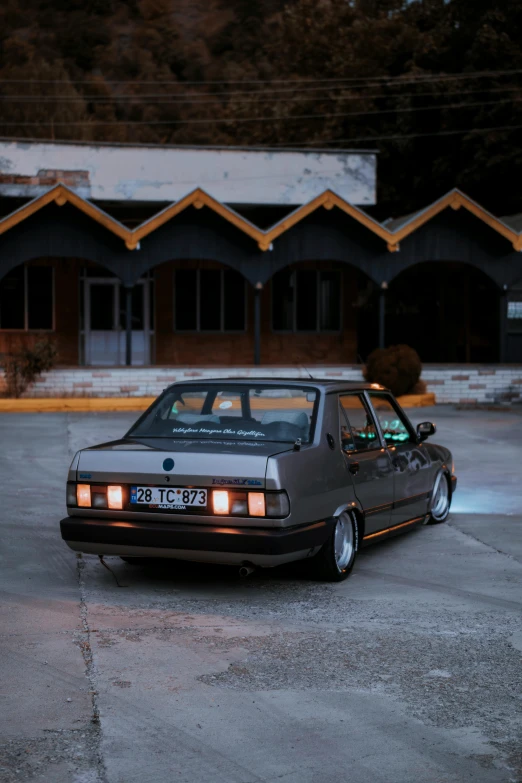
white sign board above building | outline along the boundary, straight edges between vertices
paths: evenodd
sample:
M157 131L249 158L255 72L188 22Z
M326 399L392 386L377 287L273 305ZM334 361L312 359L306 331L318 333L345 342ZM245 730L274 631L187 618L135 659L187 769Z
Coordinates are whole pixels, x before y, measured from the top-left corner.
M0 141L0 196L33 198L43 194L55 181L62 181L83 197L97 201L175 202L198 186L221 202L231 205L302 205L329 188L354 205L369 206L376 203L376 153L372 151L333 151L184 147L46 142Z

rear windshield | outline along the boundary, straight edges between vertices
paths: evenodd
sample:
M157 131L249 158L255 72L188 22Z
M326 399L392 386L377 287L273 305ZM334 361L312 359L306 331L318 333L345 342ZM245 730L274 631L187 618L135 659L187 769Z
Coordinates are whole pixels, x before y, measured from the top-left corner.
M173 387L161 396L128 433L131 437L164 437L182 439L220 439L246 441L294 443L299 438L303 444L312 441L317 395L317 389L280 386L234 385L190 385Z

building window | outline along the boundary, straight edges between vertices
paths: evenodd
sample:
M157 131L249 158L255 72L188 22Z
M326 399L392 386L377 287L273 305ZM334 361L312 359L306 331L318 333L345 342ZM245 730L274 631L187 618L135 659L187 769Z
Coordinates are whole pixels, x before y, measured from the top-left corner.
M272 283L272 327L274 331L291 332L339 332L341 328L341 270L291 270L285 269L275 274Z
M7 274L0 282L0 329L25 330L53 330L53 268L48 266L19 266Z
M246 325L246 288L244 279L238 272L231 270L197 269L179 269L175 273L174 308L174 327L176 331L222 332L245 331Z

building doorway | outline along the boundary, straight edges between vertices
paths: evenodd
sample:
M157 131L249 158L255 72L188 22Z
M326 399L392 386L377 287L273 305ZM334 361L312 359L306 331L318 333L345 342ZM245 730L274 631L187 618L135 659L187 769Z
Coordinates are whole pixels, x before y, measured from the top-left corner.
M126 345L125 326L126 322L125 303L125 289L118 278L102 274L98 277L93 276L93 270L89 270L90 275L83 278L83 324L82 335L84 364L90 366L115 366L125 364L125 349ZM151 338L152 334L151 321L151 296L152 282L149 277L136 282L132 292L132 366L141 366L151 364Z

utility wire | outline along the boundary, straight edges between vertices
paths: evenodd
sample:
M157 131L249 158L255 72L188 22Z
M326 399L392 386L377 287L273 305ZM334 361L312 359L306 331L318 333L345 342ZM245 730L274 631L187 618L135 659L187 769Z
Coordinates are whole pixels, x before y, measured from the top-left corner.
M65 126L84 126L88 125L119 126L123 125L128 126L146 125L151 126L228 123L265 122L273 122L334 118L364 117L381 115L452 109L471 108L518 103L522 102L522 98L511 98L497 101L449 104L434 106L397 108L364 112L308 114L279 117L275 116L216 118L201 118L182 120L98 120L92 117L87 120L57 121L51 120L31 121L0 121L0 127L7 127L38 126L50 124L56 127Z
M422 133L357 137L351 138L329 139L320 141L292 142L297 148L304 147L337 143L355 143L365 141L375 141L398 140L429 137L447 136L463 134L486 133L496 131L505 131L522 129L522 125L515 125L513 126L496 126L485 128L478 128ZM291 149L288 144L284 145L286 149ZM278 144L272 145L272 147L280 145Z
M324 147L324 151L336 151L337 147L327 148L323 145L331 144L348 143L352 144L364 141L374 141L401 140L415 138L446 136L465 134L486 133L496 131L506 131L522 129L522 125L512 126L495 126L484 128L476 128L447 131L439 131L424 133L403 134L360 137L331 139L312 141L276 143L251 145L254 150L273 150L277 147L289 152L296 151L302 152L305 148L318 145ZM64 142L96 145L96 141L88 142L76 139L55 139L16 137L5 137L1 136L0 140L12 142L57 143ZM122 147L141 146L148 147L148 144L125 142ZM246 147L237 147L231 146L230 149L244 149ZM169 146L177 146L174 141ZM191 145L179 145L182 148Z
M73 96L60 97L52 94L31 96L25 95L0 95L0 103L86 103L102 105L109 105L117 101L124 100L135 106L142 102L148 105L153 100L155 105L186 104L195 106L202 105L216 105L216 100L203 100L195 101L177 96L160 93L144 95L130 94L123 94L111 96ZM522 85L515 87L485 88L473 90L460 90L453 92L444 91L415 93L396 93L392 94L368 93L361 95L331 96L319 96L314 99L318 101L358 101L367 99L384 100L403 98L432 97L442 96L451 98L463 95L494 93L522 92ZM259 93L259 98L235 101L240 104L257 104L265 102L276 103L303 102L314 98L292 97L263 97L265 93ZM252 91L248 91L247 95L252 95Z
M163 81L149 80L106 80L100 73L99 77L95 76L89 77L95 84L98 78L106 84L157 84L166 85L170 84L195 86L200 85L223 85L232 84L236 85L267 84L295 84L299 85L341 83L359 83L366 84L374 82L405 83L404 75L393 77L388 76L362 77L334 77L318 79L283 79L251 80L205 80L191 81L167 80ZM428 81L438 81L483 78L491 78L522 73L522 69L515 70L477 71L464 74L444 74L440 75L430 74L410 75L415 82ZM0 83L21 84L85 84L87 80L53 79L49 80L41 79L0 79Z

